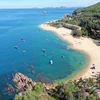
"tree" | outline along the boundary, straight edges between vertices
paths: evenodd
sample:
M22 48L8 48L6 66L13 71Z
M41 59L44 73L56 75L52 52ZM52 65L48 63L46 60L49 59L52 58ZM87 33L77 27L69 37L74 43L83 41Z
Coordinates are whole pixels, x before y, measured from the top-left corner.
M55 87L56 88L52 91L53 93L52 94L56 99L65 100L74 100L73 91L75 91L75 86L73 82L69 82L66 84L62 83Z
M62 99L67 100L75 100L73 95L72 92L67 92L64 98Z
M84 36L88 36L88 32L86 28L84 27L82 27L82 35Z
M98 100L97 97L92 94L87 96L87 100Z
M86 100L86 93L85 92L81 93L81 91L78 95L77 99L80 100Z
M39 92L39 93L43 92L44 88L43 84L41 82L37 83L34 87L33 90Z
M82 36L82 34L81 30L75 29L73 31L73 36Z

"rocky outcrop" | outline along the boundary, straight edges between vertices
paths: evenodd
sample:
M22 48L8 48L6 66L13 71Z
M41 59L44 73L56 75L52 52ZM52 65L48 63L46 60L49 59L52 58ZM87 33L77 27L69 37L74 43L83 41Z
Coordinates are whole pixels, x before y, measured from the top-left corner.
M32 88L36 83L31 80L33 79L29 78L21 73L16 73L13 78L14 84L15 82L16 91L25 90L28 88L26 87Z

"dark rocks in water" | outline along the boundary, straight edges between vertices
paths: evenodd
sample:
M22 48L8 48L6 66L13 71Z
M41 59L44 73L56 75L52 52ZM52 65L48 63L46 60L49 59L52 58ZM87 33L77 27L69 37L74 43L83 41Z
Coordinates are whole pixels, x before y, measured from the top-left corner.
M10 84L7 83L7 85L3 91L5 92L5 95L11 96L15 91L14 87Z
M36 84L36 83L32 81L33 80L29 78L21 73L16 73L14 77L13 76L13 80L16 84L15 88L16 86L16 91L25 90L27 89L27 86L31 88Z
M31 72L31 74L34 74L35 73L33 69Z
M31 68L34 68L33 64L32 66L31 64Z
M28 88L31 89L39 82L33 82L31 78L29 78L21 73L16 73L13 77L13 81L15 84L15 92L18 92L24 90L25 92ZM37 77L40 82L43 83L44 87L47 89L51 86L52 88L52 85L48 84L48 82L40 75L42 74L37 74ZM34 73L33 69L32 72L33 73Z

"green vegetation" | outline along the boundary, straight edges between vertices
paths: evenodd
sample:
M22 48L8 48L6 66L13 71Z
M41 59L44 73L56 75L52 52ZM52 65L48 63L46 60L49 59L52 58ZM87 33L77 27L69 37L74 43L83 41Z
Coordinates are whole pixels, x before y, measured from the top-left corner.
M75 28L75 26L72 25L76 25L82 27L81 30L81 32L79 32L77 31L78 33L77 34L75 33L74 35L79 36L86 36L90 37L94 39L100 40L100 2L96 4L89 7L83 8L79 8L74 11L72 15L66 15L60 20L52 23L51 25L56 27L59 26L64 26L64 27L66 26L68 28L73 29L73 27ZM67 24L71 24L72 26L72 27L68 27L70 26ZM75 32L76 32L76 30L74 30Z
M100 90L100 75L99 75L94 78L83 79L81 78L77 81L70 81L67 83L62 83L58 84L55 88L48 89L41 83L37 83L32 89L28 88L27 90L22 92L19 94L15 96L14 100L98 100L98 94L96 90ZM86 8L83 8L75 10L72 15L69 15L65 16L60 20L53 22L47 23L53 26L58 28L63 26L69 28L73 30L73 35L76 36L88 36L95 39L99 39L100 41L100 3L98 3L94 5ZM81 28L79 27L80 25L81 27ZM94 88L95 87L97 88Z
M15 98L13 99L15 100L55 100L53 98L46 93L45 88L42 83L37 83L33 88L33 89L28 88L27 90L23 92L18 95L17 94Z
M73 36L82 36L82 31L80 30L74 29L73 32Z
M99 75L94 78L82 79L81 77L80 79L76 81L77 80L73 81L69 81L68 83L60 83L54 88L47 89L46 86L45 86L41 83L37 83L32 89L28 88L27 90L23 92L18 95L15 96L14 100L98 100L98 94L96 90L98 90L96 89L100 90L100 75Z
M80 9L76 9L78 10L74 11L73 16L73 20L75 20L80 23L78 25L82 27L83 29L82 30L83 34L92 38L96 39L100 39L100 3L98 3L94 5L86 8Z
M100 3L98 3L94 5L89 7L85 8L78 9L74 11L72 16L72 20L70 21L74 22L70 24L75 24L81 26L82 28L82 35L88 36L95 39L100 39Z
M57 100L98 100L98 97L96 92L94 91L96 90L91 88L95 85L93 84L97 85L96 81L95 80L91 78L84 80L81 79L81 77L79 81L69 82L66 84L62 83L55 87L55 89L51 89L51 95ZM91 99L92 98L94 99Z
M58 28L60 28L60 24L61 26L60 21L59 19L58 21L52 22L47 23L51 26Z

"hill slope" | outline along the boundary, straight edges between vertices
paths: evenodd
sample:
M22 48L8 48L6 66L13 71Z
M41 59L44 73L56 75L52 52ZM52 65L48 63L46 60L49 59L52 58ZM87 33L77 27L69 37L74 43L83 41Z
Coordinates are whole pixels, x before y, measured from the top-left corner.
M78 25L82 27L82 29L83 35L87 35L91 37L91 38L100 39L100 2L96 4L85 8L77 9L74 11L72 15L73 19L72 21L74 22L75 20L78 24Z
M73 34L73 35L80 36L88 36L94 39L96 39L100 40L100 2L96 4L85 8L79 8L74 11L72 15L66 14L68 15L63 16L62 19L55 22L49 23L49 24L58 28L61 26L72 29L73 31L74 29ZM79 25L81 28L81 30L78 30L77 28ZM76 24L77 27L75 27Z
M74 29L73 34L73 35L80 36L88 36L94 39L96 39L100 40L100 2L96 4L85 8L79 8L74 11L72 15L66 14L68 15L63 16L62 19L59 20L54 22L50 22L49 24L53 26L58 28L62 26L68 28L72 29L73 31ZM82 30L78 30L77 28L78 26L82 27L80 29ZM76 25L77 27L74 26Z
M100 14L100 2L96 4L85 8L80 8L75 10L73 14L77 13L77 14L81 12L86 12L84 13L91 12L99 12Z

